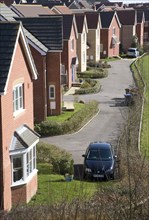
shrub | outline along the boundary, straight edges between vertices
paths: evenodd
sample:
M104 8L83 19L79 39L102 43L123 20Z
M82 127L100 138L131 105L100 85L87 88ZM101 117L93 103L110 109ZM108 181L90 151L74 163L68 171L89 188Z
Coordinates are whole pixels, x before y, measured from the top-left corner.
M89 87L85 86L84 85L83 89L81 85L80 89L77 90L76 89L75 94L87 94L98 93L100 91L101 85L100 87L100 82L99 81L91 80L90 79L90 83L87 84L86 82L86 86L87 85L89 84L90 86Z
M46 144L48 143L39 142L37 145L37 167L39 168L39 172L43 174L52 173L54 173L64 175L64 174L69 172L72 167L73 161L71 155L67 151L63 150L58 147L54 145Z
M85 122L87 122L98 110L98 104L95 100L84 105L84 107L79 111L73 114L72 115L72 116L63 122L61 123L57 123L52 121L48 121L42 122L42 123L35 126L35 130L42 136L50 136L64 134L73 132L77 130L83 126ZM42 162L41 160L40 162ZM47 153L48 155L48 152Z
M54 121L47 120L40 123L41 124L36 124L35 127L36 132L40 134L42 136L52 136L62 134L61 126L58 122Z
M89 78L94 79L103 78L107 76L108 75L108 71L107 69L103 69L99 68L94 69L90 67L88 67L88 70L84 72L78 72L77 74L78 78L84 78L82 79L86 78L84 79Z
M39 172L39 174L52 174L53 172L53 165L49 163L37 163L37 168Z

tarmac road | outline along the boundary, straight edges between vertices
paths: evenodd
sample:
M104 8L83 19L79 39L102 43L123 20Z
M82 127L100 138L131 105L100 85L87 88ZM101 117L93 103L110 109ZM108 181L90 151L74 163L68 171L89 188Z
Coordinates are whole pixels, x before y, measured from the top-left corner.
M127 88L134 85L132 74L129 67L133 60L129 60L120 60L109 62L111 66L108 77L99 80L102 86L101 90L98 94L82 95L77 98L86 102L92 100L97 100L99 103L99 107L100 111L89 123L78 132L73 134L56 136L52 137L45 138L41 138L41 142L42 141L58 146L70 152L74 160L74 165L79 165L83 163L83 159L82 154L84 154L86 148L90 142L95 141L103 141L110 142L114 147L117 151L117 142L125 121L125 117L124 116L126 111L128 107L124 106L124 98L125 88ZM64 97L65 100L73 100L75 96L69 95Z

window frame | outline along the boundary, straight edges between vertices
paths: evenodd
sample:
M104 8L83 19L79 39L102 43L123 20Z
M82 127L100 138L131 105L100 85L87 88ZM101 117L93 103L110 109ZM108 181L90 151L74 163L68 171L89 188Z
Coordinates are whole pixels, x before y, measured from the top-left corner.
M18 114L18 113L23 111L24 109L24 84L22 83L20 83L16 85L13 87L13 113L14 115Z
M12 186L21 185L27 182L30 177L32 177L36 172L37 174L36 163L36 145L33 145L27 149L20 151L15 151L10 154L11 162L12 176L11 180L12 184ZM22 178L19 179L15 181L14 176L14 172L17 172L14 169L14 159L16 159L17 158L21 158L22 162ZM27 158L29 154L30 156L29 165L27 160Z
M54 100L55 98L55 85L49 85L49 99L50 99ZM52 93L51 92L51 89L53 89L53 92ZM53 93L53 95L50 95L52 94Z

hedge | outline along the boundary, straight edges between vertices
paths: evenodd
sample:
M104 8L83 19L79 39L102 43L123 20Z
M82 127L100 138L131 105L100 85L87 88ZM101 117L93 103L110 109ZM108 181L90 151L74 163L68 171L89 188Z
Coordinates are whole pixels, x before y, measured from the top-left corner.
M75 94L81 94L79 95L84 94L89 94L98 93L100 91L101 87L100 83L101 82L97 81L94 80L95 83L94 86L92 86L85 88L81 88L77 90L75 90Z
M54 145L51 145L47 143L39 142L37 145L37 169L39 170L39 174L57 174L66 175L64 174L69 173L73 174L74 170L73 169L73 160L71 154L66 151L61 149L58 147Z
M73 114L72 115L72 116L65 121L61 123L60 123L53 121L48 120L40 123L40 124L35 125L35 131L39 133L42 137L49 136L60 135L74 132L81 128L93 115L95 115L98 110L98 104L96 101L92 101L83 105L85 106L79 111Z

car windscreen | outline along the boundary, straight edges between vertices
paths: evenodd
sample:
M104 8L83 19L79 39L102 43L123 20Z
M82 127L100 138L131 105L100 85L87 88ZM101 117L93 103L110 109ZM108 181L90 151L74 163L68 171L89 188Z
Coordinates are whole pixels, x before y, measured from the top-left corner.
M136 50L134 49L128 49L128 52L136 52Z
M112 159L112 154L110 149L93 149L89 150L89 151L87 155L87 159L90 160L107 160L107 161Z

